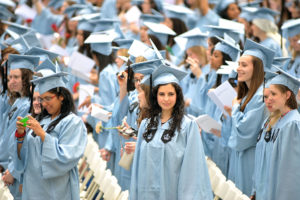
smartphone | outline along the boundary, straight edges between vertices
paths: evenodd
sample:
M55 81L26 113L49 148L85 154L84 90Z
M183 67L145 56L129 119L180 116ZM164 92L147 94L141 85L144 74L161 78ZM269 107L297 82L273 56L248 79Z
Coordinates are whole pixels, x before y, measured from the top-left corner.
M29 119L30 118L26 117L24 118L20 120L19 121L24 124L23 125L25 128L27 126L27 122Z

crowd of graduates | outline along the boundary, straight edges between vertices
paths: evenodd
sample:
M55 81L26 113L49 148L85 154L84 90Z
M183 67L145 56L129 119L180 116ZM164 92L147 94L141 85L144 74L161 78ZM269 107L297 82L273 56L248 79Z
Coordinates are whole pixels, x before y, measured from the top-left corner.
M87 143L87 135L92 134L107 165L123 190L129 190L129 198L133 200L150 199L214 199L206 163L207 158L215 162L227 179L235 183L236 187L252 199L267 200L298 199L300 195L300 146L300 0L265 0L261 1L231 0L0 0L0 43L1 47L0 102L0 169L2 180L9 188L14 199L80 199L77 163L83 154ZM235 91L236 96L230 105L218 106L208 94L224 86ZM197 116L207 116L222 128L206 128L197 123ZM133 161L125 160L131 156Z

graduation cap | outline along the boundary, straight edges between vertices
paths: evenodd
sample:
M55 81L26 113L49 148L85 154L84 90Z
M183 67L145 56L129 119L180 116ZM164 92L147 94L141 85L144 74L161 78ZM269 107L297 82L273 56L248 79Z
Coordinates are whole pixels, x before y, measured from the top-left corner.
M28 27L15 23L7 21L3 21L1 22L8 25L7 29L11 31L20 35L24 34L29 31L32 31L32 29Z
M16 7L16 3L14 1L10 0L0 0L0 5L8 7L14 7L12 8Z
M14 15L6 8L0 5L1 12L0 13L0 20L8 20L8 19L13 17Z
M143 1L145 0L131 0L131 5L140 5L145 2Z
M230 57L232 61L236 61L238 58L241 51L238 46L239 45L236 45L234 40L229 36L225 34L224 39L221 38L217 36L217 37L220 42L217 43L215 47L215 50L218 50L226 54Z
M144 75L149 75L162 64L160 59L153 59L155 60L151 60L143 62L137 63L130 65L130 66L134 72L135 73L140 73Z
M219 13L226 9L230 4L235 3L237 2L234 0L221 0L223 1L218 1L220 2L216 5L215 9L217 13Z
M279 72L280 74L274 77L269 83L271 85L276 84L283 85L287 87L297 96L299 90L300 82L297 78L291 75L280 68L279 68L275 66L275 67Z
M51 61L55 59L55 58L59 56L59 55L53 52L37 47L33 47L24 54L26 55L33 55L38 56L40 57L40 61L45 61L46 59L50 59Z
M259 8L253 13L252 18L252 20L257 19L265 19L275 23L275 17L280 14L278 11L274 11L274 10L268 8L262 7L263 8Z
M47 58L38 66L37 66L35 71L40 73L44 76L42 77L46 76L56 73L57 73L57 68L53 63L52 61Z
M112 35L104 33L95 33L93 34L92 34L86 39L84 43L87 43L91 45L91 49L94 51L107 56L111 54L112 52L112 43L113 39Z
M34 83L38 88L39 92L41 95L50 90L54 88L62 87L66 88L66 85L63 79L63 77L68 75L68 73L62 72L58 72L60 73L55 73L44 77L38 78L35 79L30 82Z
M49 4L48 2L48 7L52 7L56 10L60 8L60 6L61 8L64 2L64 0L50 0Z
M140 20L142 21L141 25L142 25L146 22L159 23L164 21L164 17L161 15L145 14L141 14L140 16Z
M233 30L232 28L223 26L207 25L204 26L207 27L209 31L209 37L215 37L217 36L223 38L225 33L235 40L238 43L240 40L240 32L237 30Z
M283 68L287 65L286 64L288 65L291 59L291 57L274 57L274 59L272 64L274 67L274 65L280 68L285 69Z
M289 20L284 23L281 28L283 32L283 35L287 37L293 37L299 34L300 32L300 19L291 19L293 20Z
M185 47L185 49L188 49L194 46L202 46L206 48L207 46L207 42L208 34L206 33L202 33L200 29L199 28L195 28L182 34L177 37L179 37L186 38L187 40Z
M86 6L87 5L78 4L74 4L66 8L64 12L68 17L69 18L71 18L74 14L80 10L85 8Z
M264 70L268 69L270 70L272 66L272 64L274 57L275 53L274 51L255 42L249 39L246 39L245 45L244 47L244 51L243 55L249 55L254 56L258 58L263 62Z
M153 70L152 77L153 82L152 84L154 87L158 85L162 85L171 83L175 83L179 84L179 83L187 74L188 73L183 71L179 68L174 66L160 65L154 72ZM150 85L150 80L151 78L149 77L142 82L143 84Z
M253 17L253 13L257 11L258 9L259 8L251 7L242 7L242 10L239 16L239 17L244 19L249 22L251 22Z
M35 67L38 66L39 62L39 57L37 56L19 55L14 54L10 54L8 58L8 65L10 68L10 70L17 69L28 69L34 72Z
M91 20L90 23L94 26L94 30L92 31L96 32L105 31L105 30L114 29L114 23L119 22L119 20L115 19L111 19L99 18L101 19Z
M118 39L113 41L116 42L118 45L120 50L121 49L129 49L132 44L134 40L132 39Z
M149 28L148 33L148 34L152 34L155 35L164 46L167 44L168 36L171 35L176 35L176 33L171 29L165 25L163 24L154 23L150 22L146 22L143 24Z
M91 32L93 32L95 27L95 25L88 20L83 19L79 21L78 22L77 29L80 30Z
M154 59L156 55L154 50L147 45L138 40L134 40L128 51L129 56L130 55L129 59L134 63L135 62L135 58L142 56L148 60L150 60Z
M25 40L27 43L28 44L32 47L39 47L41 48L42 46L39 39L37 38L36 33L35 31L31 31L29 32L28 32L23 35L22 35Z
M257 0L255 1L249 2L245 2L239 3L239 6L242 7L252 7L259 8L261 3L262 3L262 0Z
M12 41L10 45L11 45L11 47L15 48L19 53L23 54L27 51L28 51L30 47L28 43L26 41L23 36L21 36L17 39Z

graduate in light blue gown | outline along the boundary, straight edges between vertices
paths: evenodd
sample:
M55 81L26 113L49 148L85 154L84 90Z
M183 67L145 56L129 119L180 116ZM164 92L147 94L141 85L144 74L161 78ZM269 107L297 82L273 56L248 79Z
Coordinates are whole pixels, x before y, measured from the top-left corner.
M239 18L239 14L240 16L241 11L238 4L235 0L223 0L218 2L214 9L215 9L216 13L222 18L229 20L232 20L237 21Z
M10 54L8 58L9 73L8 77L9 100L8 100L10 105L7 111L7 115L2 118L3 122L3 126L1 130L0 141L0 165L6 170L5 174L3 178L4 182L10 185L9 189L15 199L21 199L21 195L19 191L19 187L21 174L15 168L15 166L11 159L11 146L14 142L14 134L16 127L17 116L25 117L29 113L30 109L31 96L30 87L30 81L32 77L34 69L39 63L39 57L33 56L23 56L14 54Z
M238 188L246 195L250 195L252 188L252 179L254 168L254 164L255 148L259 131L265 118L265 107L263 101L263 91L264 69L270 69L275 52L250 40L246 40L244 52L239 61L239 66L237 70L238 74L238 96L233 102L232 112L228 111L231 115L232 119L232 130L228 145L232 150L232 154L234 162L230 167L229 172L230 176L229 179L233 180Z
M300 49L299 51L300 43L299 44L300 36L300 19L296 19L294 20L289 20L284 23L281 28L283 32L284 37L289 40L290 47L291 51L292 61L290 66L288 66L288 69L283 69L289 72L288 73L299 78L300 78Z
M300 193L298 186L300 184L299 179L300 175L299 170L300 164L298 147L300 142L300 116L297 110L297 105L296 96L299 90L300 82L296 77L292 76L279 68L277 68L280 74L271 80L269 88L271 93L270 97L271 105L272 107L280 112L280 116L275 130L271 136L271 142L273 146L272 152L269 152L270 160L269 178L268 179L266 200L292 199L296 199L299 197Z
M17 130L15 135L14 150L14 155L13 160L17 171L23 174L22 180L23 186L22 195L22 199L39 199L42 197L46 199L79 199L79 182L77 166L77 162L83 154L87 141L87 134L85 126L82 120L74 113L75 109L71 94L66 88L62 76L67 75L62 72L39 78L33 81L36 84L41 95L41 101L43 108L39 122L31 116L27 116L29 117L25 128L22 122L17 121ZM39 187L32 187L33 184L37 184ZM18 117L19 121L23 117Z
M131 184L129 197L131 200L142 199L213 199L208 172L200 135L199 130L196 123L184 115L184 101L179 82L186 74L186 73L177 68L162 65L152 73L152 78L148 78L144 83L153 87L152 93L153 95L151 109L150 118L143 120L138 132L138 138L133 163Z
M262 200L266 199L268 184L270 165L270 161L273 145L271 138L272 134L276 131L277 123L280 117L280 112L272 107L272 103L269 98L271 95L268 82L278 74L267 70L265 73L265 79L266 83L264 89L264 97L263 95L265 105L268 110L268 116L265 120L261 129L258 136L257 141L255 152L255 161L253 179L253 184L252 193L251 193L253 197L258 200Z
M252 25L251 27L253 36L258 38L260 42L259 43L264 46L268 48L273 50L275 52L275 56L278 57L287 56L287 52L285 48L282 50L280 46L281 42L281 37L278 32L278 28L276 24L275 25L275 21L274 17L279 14L279 13L267 8L260 8L255 12L253 13L252 20Z

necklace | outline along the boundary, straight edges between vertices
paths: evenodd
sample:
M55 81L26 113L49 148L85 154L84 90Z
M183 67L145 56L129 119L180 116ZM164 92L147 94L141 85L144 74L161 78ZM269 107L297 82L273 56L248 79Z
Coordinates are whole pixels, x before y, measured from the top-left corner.
M291 111L290 110L288 111L282 115L281 114L280 120L287 114Z

